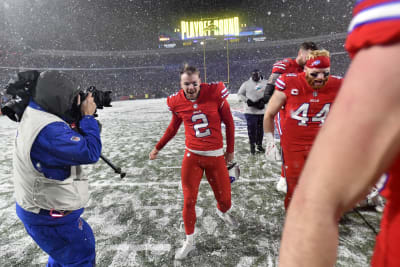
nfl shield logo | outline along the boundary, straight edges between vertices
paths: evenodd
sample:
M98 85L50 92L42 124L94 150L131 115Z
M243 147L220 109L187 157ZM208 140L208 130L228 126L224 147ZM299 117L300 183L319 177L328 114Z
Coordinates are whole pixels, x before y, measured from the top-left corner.
M316 91L314 91L313 94L314 97L317 97L318 96L318 92Z
M198 107L197 103L196 105L195 103L193 106L194 109L197 109Z
M80 137L76 136L72 136L71 139L71 141L78 142L80 141Z

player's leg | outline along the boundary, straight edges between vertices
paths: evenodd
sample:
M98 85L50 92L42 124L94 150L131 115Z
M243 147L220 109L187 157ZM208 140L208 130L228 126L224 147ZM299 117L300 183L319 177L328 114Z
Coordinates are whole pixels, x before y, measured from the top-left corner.
M286 210L287 210L298 182L299 177L303 168L305 161L308 152L302 151L288 151L285 149L283 150L284 156L284 160L285 160L284 164L286 177L287 188L287 192L285 198L284 205Z
M182 188L184 197L183 212L183 219L185 227L185 231L187 235L191 235L194 231L196 219L195 204L196 205L199 187L202 176L204 170L200 167L199 162L199 156L191 152L186 150L185 153L182 164L181 175Z
M231 213L231 185L229 177L229 173L227 169L224 157L220 156L221 157L207 157L207 162L205 166L205 170L207 179L214 193L214 195L217 201L217 215L221 218L232 228L237 228L238 224L236 220Z
M186 235L185 241L180 249L178 249L175 255L175 259L180 260L186 258L190 252L194 250L195 248L194 232L196 220L195 204L196 204L199 186L203 174L203 170L199 164L200 160L199 156L186 150L182 164L181 175L182 186L184 198L184 203L182 212Z

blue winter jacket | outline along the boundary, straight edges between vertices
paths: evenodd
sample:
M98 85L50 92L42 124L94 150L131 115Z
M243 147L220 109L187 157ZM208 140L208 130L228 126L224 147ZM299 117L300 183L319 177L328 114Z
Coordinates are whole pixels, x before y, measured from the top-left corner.
M70 167L75 165L90 164L98 161L101 153L102 146L100 136L100 130L97 122L92 115L86 115L81 120L79 124L82 134L78 133L62 122L54 122L48 125L41 130L33 144L31 150L31 157L33 166L46 177L50 179L63 180L70 176ZM31 99L29 106L35 109L46 111Z

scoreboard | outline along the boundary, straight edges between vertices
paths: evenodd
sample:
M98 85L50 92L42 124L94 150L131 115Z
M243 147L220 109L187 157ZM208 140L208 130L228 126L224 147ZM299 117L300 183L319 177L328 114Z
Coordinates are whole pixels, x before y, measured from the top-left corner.
M180 31L181 33L181 40L191 39L204 37L211 36L239 36L240 30L239 17L231 17L233 18L215 19L205 20L181 21L180 25L181 25Z

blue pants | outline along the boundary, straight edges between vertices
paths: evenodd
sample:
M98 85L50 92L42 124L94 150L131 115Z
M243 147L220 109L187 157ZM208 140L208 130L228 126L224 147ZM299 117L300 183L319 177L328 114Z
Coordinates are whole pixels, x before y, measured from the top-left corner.
M75 266L78 267L90 267L95 266L95 239L91 227L79 216L83 213L83 209L77 210L66 216L61 218L54 218L49 215L45 215L35 214L24 210L17 204L16 206L17 214L23 223L27 232L43 251L45 251L49 256L47 267Z
M264 134L263 127L263 123L264 115L262 114L245 114L245 116L247 123L248 134L249 138L250 144L253 144L262 145L263 136Z

